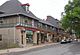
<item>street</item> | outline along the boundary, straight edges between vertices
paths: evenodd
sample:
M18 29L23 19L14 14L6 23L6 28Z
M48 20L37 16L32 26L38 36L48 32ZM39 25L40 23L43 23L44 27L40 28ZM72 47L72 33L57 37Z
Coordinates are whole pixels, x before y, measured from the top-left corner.
M48 46L42 47L43 48L34 49L31 51L32 50L28 51L25 51L21 53L22 52L15 54L13 53L9 55L80 55L80 43L70 43L68 44L60 44Z

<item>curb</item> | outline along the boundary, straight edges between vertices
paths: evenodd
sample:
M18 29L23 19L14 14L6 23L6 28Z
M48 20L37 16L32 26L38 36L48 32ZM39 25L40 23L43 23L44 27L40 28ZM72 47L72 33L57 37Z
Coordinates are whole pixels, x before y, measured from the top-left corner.
M11 54L12 53L14 55L18 55L18 53L21 54L26 52L27 54L27 52L36 51L38 49L42 48L53 45L57 44L59 43L52 43L48 44L39 45L31 47L27 48L29 47L21 48L17 48L11 49L1 50L3 51L2 53L0 49L0 55Z

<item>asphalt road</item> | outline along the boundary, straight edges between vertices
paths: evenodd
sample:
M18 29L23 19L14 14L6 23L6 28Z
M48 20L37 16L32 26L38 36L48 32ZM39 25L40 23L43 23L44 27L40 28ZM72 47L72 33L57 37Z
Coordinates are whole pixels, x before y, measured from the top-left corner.
M70 43L68 44L59 44L55 45L47 46L40 48L34 49L27 51L22 52L15 54L14 53L9 55L80 55L80 43Z

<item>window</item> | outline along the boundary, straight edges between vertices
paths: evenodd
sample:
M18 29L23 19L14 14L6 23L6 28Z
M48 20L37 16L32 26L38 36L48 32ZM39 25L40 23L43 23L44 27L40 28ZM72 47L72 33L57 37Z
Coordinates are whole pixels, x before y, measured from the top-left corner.
M3 22L3 18L0 18L0 24L4 23Z
M26 23L29 21L25 20L25 24Z
M41 23L38 23L38 27L41 27L40 24Z
M2 22L4 21L0 20L0 24L4 23Z
M26 12L26 6L22 6L22 7Z
M51 28L55 31L55 27Z
M0 35L0 41L2 41L2 35Z

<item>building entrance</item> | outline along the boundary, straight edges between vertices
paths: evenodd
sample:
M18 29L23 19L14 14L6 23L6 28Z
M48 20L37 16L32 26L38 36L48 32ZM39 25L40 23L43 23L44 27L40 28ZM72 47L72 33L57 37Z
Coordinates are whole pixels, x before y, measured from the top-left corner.
M27 30L26 33L26 43L31 43L29 44L33 43L33 31L31 31Z

